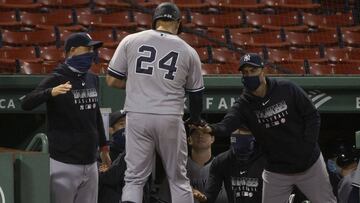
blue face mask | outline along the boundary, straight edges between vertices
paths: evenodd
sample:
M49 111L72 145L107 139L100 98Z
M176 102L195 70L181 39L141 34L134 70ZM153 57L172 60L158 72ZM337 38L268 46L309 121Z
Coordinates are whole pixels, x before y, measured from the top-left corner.
M66 59L66 64L67 64L72 67L80 71L81 72L86 72L90 69L95 57L95 55L93 52L90 52L79 55L73 56L70 58Z
M125 128L121 128L123 129L120 129L113 133L112 137L113 139L113 141L119 148L124 149L125 149Z
M251 91L255 91L260 85L260 80L259 76L243 76L242 78L242 82L245 88Z
M254 136L248 136L244 135L232 134L230 138L231 142L231 148L236 157L237 160L242 161L247 161L253 153L254 152L255 144L255 140Z

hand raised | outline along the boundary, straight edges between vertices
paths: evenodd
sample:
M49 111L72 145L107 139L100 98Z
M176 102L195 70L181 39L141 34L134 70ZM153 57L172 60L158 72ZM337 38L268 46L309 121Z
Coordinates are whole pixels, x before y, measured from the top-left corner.
M69 81L65 83L57 86L53 88L52 87L51 94L53 97L57 96L61 94L65 94L69 91L71 90L72 86Z

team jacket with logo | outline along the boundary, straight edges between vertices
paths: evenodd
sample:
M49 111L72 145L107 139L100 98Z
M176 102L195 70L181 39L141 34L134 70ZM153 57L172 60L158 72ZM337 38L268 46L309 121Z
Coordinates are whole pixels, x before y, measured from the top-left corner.
M235 157L235 156L231 149L218 155L213 161L211 165L210 172L208 180L206 184L205 194L207 197L209 203L213 203L217 196L223 184L224 184L228 200L229 203L257 203L261 202L262 192L262 172L264 168L265 164L265 159L261 155L260 151L255 152L253 156L249 160L245 162L238 162Z
M267 78L268 89L266 94L263 98L255 96L245 90L241 96L229 110L222 121L211 126L215 135L221 136L228 135L236 129L240 127L244 124L250 129L258 142L261 146L267 160L266 170L279 173L295 173L302 172L311 167L319 157L320 153L320 149L317 143L320 125L320 115L305 92L299 87L292 82Z
M61 64L55 69L53 73L44 79L31 93L27 94L22 103L23 110L30 110L46 102L47 108L47 134L49 141L49 147L50 157L61 162L73 164L90 164L95 162L96 158L97 147L106 145L106 139L101 115L98 103L99 97L99 81L97 76L91 73L76 73L69 69L67 65ZM52 88L68 81L72 84L72 88L68 93L52 97L51 94Z

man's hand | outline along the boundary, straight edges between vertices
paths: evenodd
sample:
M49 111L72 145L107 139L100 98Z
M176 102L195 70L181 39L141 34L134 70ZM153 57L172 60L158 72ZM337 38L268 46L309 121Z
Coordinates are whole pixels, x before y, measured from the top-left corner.
M185 124L189 126L190 127L194 127L203 126L207 125L207 122L204 120L200 118L196 120L191 119L193 118L188 118L185 122Z
M51 94L53 97L57 96L61 94L65 94L69 91L71 90L72 86L69 81L65 83L57 86L53 88L52 87Z
M193 188L192 190L193 192L193 197L199 201L200 202L205 202L207 201L207 197L202 193L196 189Z
M102 161L102 165L105 165L103 166L108 168L110 167L112 162L110 156L109 157L109 152L107 151L101 151L100 153L100 157Z
M193 126L196 128L202 132L202 133L207 134L211 134L213 132L211 127L207 124L203 126Z

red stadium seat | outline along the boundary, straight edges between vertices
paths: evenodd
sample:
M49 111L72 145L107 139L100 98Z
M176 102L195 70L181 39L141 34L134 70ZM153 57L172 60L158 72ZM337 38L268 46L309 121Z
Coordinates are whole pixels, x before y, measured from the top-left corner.
M221 70L220 65L222 64L202 64L202 74L204 75L219 74L220 74L220 68Z
M348 57L348 50L345 48L327 48L324 53L325 57L331 62L343 62L347 61Z
M133 15L134 15L134 19L137 25L141 27L147 28L151 28L152 24L152 16L153 15L144 13L138 12L134 12Z
M113 9L120 10L128 10L132 8L130 4L122 1L116 0L96 0L94 1L96 5L96 6L101 7Z
M116 39L115 33L113 30L109 29L104 29L100 30L96 30L89 33L90 35L94 40L101 41L105 44L102 45L105 47L113 48L117 47L118 43Z
M286 61L284 62L279 62L275 63L276 66L279 72L279 73L292 74L306 74L305 68L304 67L304 63L302 62L292 62Z
M332 31L316 32L310 33L308 34L309 38L309 45L317 46L321 44L328 46L337 45L338 43L338 39L337 34L335 30L330 30Z
M10 11L6 12L7 11L3 11L1 12L0 13L0 27L3 28L8 29L17 28L21 26L21 23L18 21L17 21L15 12L14 11Z
M335 45L338 43L338 39L336 31L332 31L328 30L330 31L317 32L309 33L305 33L287 32L285 37L287 42L294 46L316 46L320 45L331 46Z
M358 61L360 62L360 48L355 48L352 47L348 48L348 58L349 60Z
M13 59L1 59L0 57L0 74L14 74L18 72L17 67L17 61Z
M45 66L41 63L33 63L25 62L21 62L20 65L20 73L25 74L44 74L46 73Z
M243 28L231 28L229 29L230 35L235 35L239 33L254 33L258 32L258 29L257 29L253 27L245 27Z
M36 3L34 3L34 0L0 0L0 10L9 10L14 11L15 9L24 10L36 10L42 7L42 4L38 2Z
M61 26L68 30L79 31L83 30L84 28L83 26L79 25L75 25L75 22L73 18L73 13L71 10L67 10L59 9L60 10L55 10L49 13L38 13L22 12L20 13L20 17L22 25L26 26L35 27L43 29L53 29L54 26Z
M213 28L211 29L207 29L206 34L209 38L216 40L223 43L227 43L227 40L225 34L225 30L222 28L217 28L213 29Z
M267 6L285 10L292 9L308 9L312 10L317 9L321 7L321 5L317 3L313 3L312 0L264 0L261 2L264 2Z
M202 64L202 74L204 75L208 75L225 74L239 74L238 68L238 64Z
M117 31L116 34L116 40L118 43L125 37L131 33L124 31Z
M269 62L274 63L288 62L292 60L291 57L290 52L286 49L268 49L268 51L267 53Z
M293 61L296 61L303 62L306 58L309 62L318 63L326 62L327 60L326 58L322 58L318 47L314 48L296 48L294 47L290 49L290 53Z
M179 9L184 10L184 9L197 10L201 11L202 10L206 10L208 9L210 5L205 1L205 2L202 0L172 0L172 2L176 4L179 8Z
M3 43L6 45L15 46L20 46L41 45L39 46L48 45L55 45L57 39L56 38L54 31L45 29L45 30L30 31L24 32L14 32L6 30L3 31L2 34Z
M265 4L260 2L257 0L207 0L212 7L215 7L223 10L227 10L231 9L232 10L236 9L240 10L244 9L249 10L258 10L264 8L265 8Z
M78 21L78 23L83 25L86 26L92 27L109 28L115 28L113 27L129 30L135 30L135 29L137 25L135 22L130 22L130 17L128 12L115 12L117 13L107 14L98 14L84 13L80 13L77 15Z
M88 7L90 4L90 0L54 0L37 0L37 1L45 6L49 7L62 8L67 8L84 7Z
M252 45L253 41L253 40L250 34L234 33L235 34L230 34L231 42L236 46L244 48L248 46Z
M40 47L40 56L45 62L46 63L52 63L54 64L59 63L64 61L65 57L65 53L63 49L58 48L54 46L51 46L47 47Z
M239 63L240 55L241 54L234 51L232 51L226 48L213 48L212 51L212 56L213 62L218 63L230 63L234 64Z
M307 29L307 26L303 25L299 25L300 21L297 12L293 12L274 14L271 15L267 14L262 14L252 13L248 12L250 13L246 13L247 23L253 26L263 28L263 29L276 30L284 29L288 31L303 31Z
M37 57L36 54L34 47L20 47L22 48L14 47L6 47L0 49L0 58L5 59L10 59L14 60L15 59L24 60L28 62L41 62L42 60L42 59Z
M333 67L335 75L336 74L360 74L360 63L358 62L354 62L356 63L341 63L331 64Z
M331 15L318 15L310 13L304 13L303 16L303 20L304 24L309 26L312 27L323 29L335 29L338 27L349 27L354 25L355 23L353 18L353 14L350 12L346 13L338 13Z
M264 47L262 46L271 47L285 47L289 45L289 43L288 42L284 42L281 38L280 32L275 31L273 32L264 32L253 34L251 35L252 39L252 43L250 43L251 46Z
M343 40L345 44L345 45L349 46L358 47L360 46L360 32L344 32L342 35Z
M201 62L207 63L209 62L209 58L208 49L207 47L198 47L200 48L195 48L195 49L198 54L200 58Z
M334 70L332 65L331 64L319 63L310 63L310 68L309 66L310 74L315 75L329 75L334 74Z
M207 46L212 44L212 43L204 38L198 36L193 34L186 33L182 33L178 36L181 38L185 41L191 46L196 47L202 47Z
M231 12L219 15L214 14L210 14L192 13L191 15L192 19L192 23L199 27L205 27L203 28L212 27L240 27L243 23L243 21L242 16L240 12Z
M99 48L98 51L99 62L102 63L109 63L114 54L115 50L116 49L103 48Z

